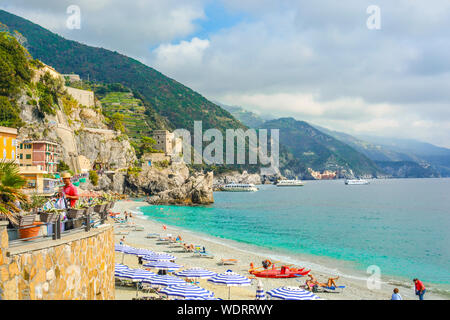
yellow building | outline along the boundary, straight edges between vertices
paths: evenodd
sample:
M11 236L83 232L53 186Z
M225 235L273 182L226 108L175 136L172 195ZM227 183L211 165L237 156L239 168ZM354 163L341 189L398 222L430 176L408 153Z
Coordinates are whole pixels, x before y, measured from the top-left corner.
M5 127L0 127L0 159L11 161L11 160L16 161L17 151L17 129L13 128Z

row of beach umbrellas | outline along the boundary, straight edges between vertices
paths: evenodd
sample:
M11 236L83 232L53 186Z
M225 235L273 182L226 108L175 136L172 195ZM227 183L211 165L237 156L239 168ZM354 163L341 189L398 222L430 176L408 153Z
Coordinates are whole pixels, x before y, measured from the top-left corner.
M196 268L186 269L175 273L176 276L164 275L158 275L150 271L139 269L132 269L123 264L115 264L115 276L121 278L129 279L136 282L140 282L152 285L166 286L167 287L159 292L170 297L186 299L216 299L213 292L194 285L188 284L179 277L190 278L205 278L209 282L219 285L224 285L229 287L228 296L230 300L232 286L247 286L251 284L252 280L230 270L224 273L218 274L214 272L200 268ZM157 253L147 249L140 249L122 245L116 245L115 250L126 254L134 254L149 262L143 265L146 267L170 270L177 270L184 267L168 260L174 261L177 257L164 253ZM320 298L316 295L303 289L295 287L282 287L271 290L265 293L262 287L262 283L259 281L255 299L263 300L267 295L275 299L292 300L313 300Z

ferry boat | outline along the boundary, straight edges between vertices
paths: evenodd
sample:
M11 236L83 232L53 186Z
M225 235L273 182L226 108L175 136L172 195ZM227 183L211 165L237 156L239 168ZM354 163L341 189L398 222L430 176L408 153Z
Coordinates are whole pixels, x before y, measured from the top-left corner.
M300 180L281 180L276 183L276 186L282 187L283 186L302 186L305 184Z
M346 179L345 182L346 185L365 185L369 184L369 181L364 179Z
M253 192L258 191L258 188L253 184L242 184L230 183L232 184L227 184L221 187L222 192L223 191L236 192Z

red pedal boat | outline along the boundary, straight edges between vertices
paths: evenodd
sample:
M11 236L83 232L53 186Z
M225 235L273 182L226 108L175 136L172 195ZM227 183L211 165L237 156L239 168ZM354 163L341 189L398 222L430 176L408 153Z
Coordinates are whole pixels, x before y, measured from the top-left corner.
M249 273L257 277L266 278L289 278L300 277L308 274L311 270L305 270L305 268L300 268L302 269L292 267L285 265L281 266L280 268L276 268L270 261L266 260L270 263L266 263L266 267L272 266L272 268L263 268L265 267L254 268L253 263L250 264L250 268Z

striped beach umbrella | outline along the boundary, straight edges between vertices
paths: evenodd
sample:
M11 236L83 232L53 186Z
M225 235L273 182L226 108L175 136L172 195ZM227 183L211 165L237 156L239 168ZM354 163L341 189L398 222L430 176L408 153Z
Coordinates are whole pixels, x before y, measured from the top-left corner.
M130 269L129 267L123 264L119 263L115 263L115 270L123 270Z
M126 270L122 270L118 272L118 277L122 278L129 279L135 282L140 282L144 280L146 280L152 277L156 276L156 274L152 272L146 270L140 269L130 269Z
M151 250L142 248L136 248L133 252L132 254L139 256L141 256L151 255L155 253Z
M168 261L151 261L143 265L145 267L161 269L170 270L176 270L181 268L184 266Z
M205 269L199 268L189 268L191 269L186 269L179 272L175 273L176 276L188 278L210 278L218 274L216 273Z
M266 300L266 296L265 291L264 291L262 282L259 279L256 293L256 300Z
M176 260L176 257L172 255L164 253L153 253L155 252L144 255L141 256L143 260L148 261L154 261L171 260Z
M319 299L321 298L311 292L308 291L297 287L282 287L271 290L266 293L273 298L285 300L312 300Z
M167 286L184 284L186 283L184 280L174 276L166 275L157 275L155 276L144 280L141 282L148 284L156 286L158 285L161 286Z
M169 297L174 297L187 299L190 298L209 298L214 296L213 292L197 286L185 283L185 284L176 285L168 286L164 289L160 291L161 294L165 294Z
M247 286L251 284L251 280L248 278L236 273L229 271L228 270L227 272L214 276L207 280L208 281L217 284L221 285L225 285L229 287L229 292L228 299L230 299L231 286Z

